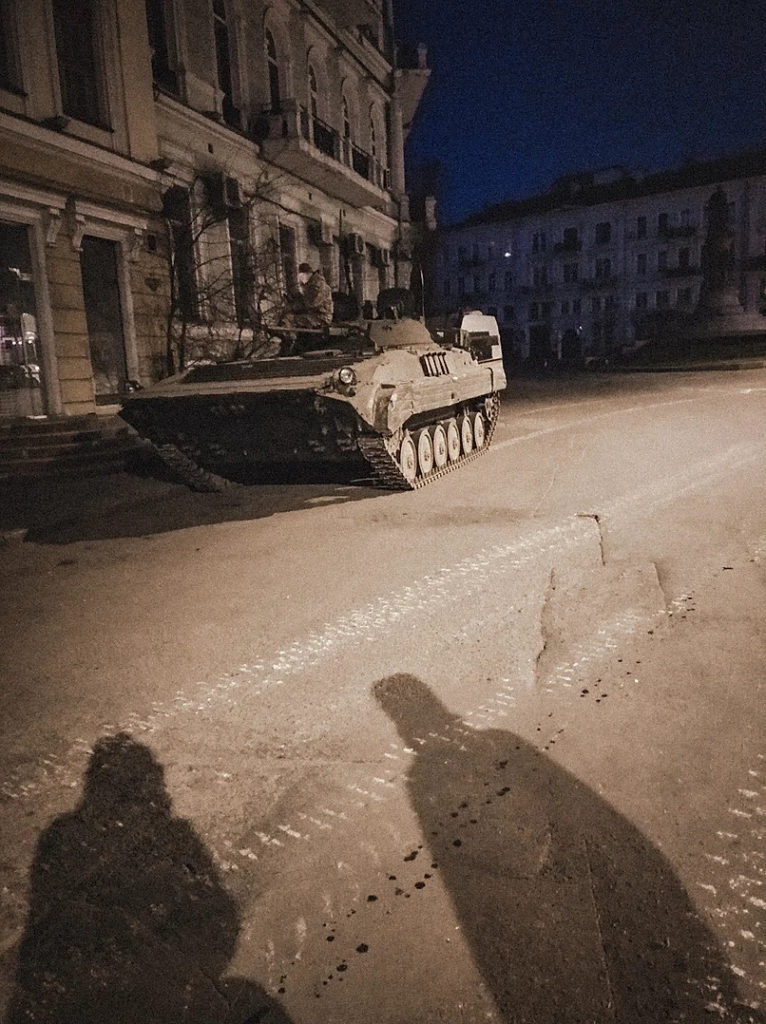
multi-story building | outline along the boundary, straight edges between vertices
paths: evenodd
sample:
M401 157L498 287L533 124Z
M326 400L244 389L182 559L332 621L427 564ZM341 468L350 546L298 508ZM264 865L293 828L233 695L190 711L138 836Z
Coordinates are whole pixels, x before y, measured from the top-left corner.
M403 166L403 137L428 76L423 57L415 69L396 68L390 0L78 0L4 0L0 7L0 418L86 414L114 407L128 382L154 380L205 339L247 339L257 327L258 317L293 284L298 262L306 261L323 270L334 290L353 297L357 306L375 299L380 289L409 283L409 217Z
M745 313L761 314L766 286L766 150L701 164L689 163L679 169L640 178L618 167L560 178L546 194L496 205L456 226L439 232L433 298L435 310L445 314L469 306L497 316L508 352L535 362L604 354L648 336L662 324L683 323L696 307L702 279L701 252L706 233L706 206L719 185L727 195L741 303Z

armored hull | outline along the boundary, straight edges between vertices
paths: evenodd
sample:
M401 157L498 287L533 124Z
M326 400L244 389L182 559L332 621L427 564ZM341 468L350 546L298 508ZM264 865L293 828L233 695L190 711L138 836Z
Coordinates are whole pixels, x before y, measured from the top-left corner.
M161 457L195 489L221 489L229 481L244 482L260 477L270 465L337 464L355 468L360 476L371 476L380 487L410 490L430 482L481 454L490 444L499 409L498 394L506 385L495 319L472 313L454 332L435 335L417 320L381 320L311 332L291 332L290 345L304 348L299 354L247 361L195 366L178 375L135 393L125 401L121 416L155 446Z

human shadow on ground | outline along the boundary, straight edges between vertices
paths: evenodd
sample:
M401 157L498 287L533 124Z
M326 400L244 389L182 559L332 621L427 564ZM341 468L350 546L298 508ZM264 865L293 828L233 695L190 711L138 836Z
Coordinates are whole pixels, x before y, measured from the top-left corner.
M14 993L5 1018L6 1024L174 1024L290 1024L287 1014L256 983L223 975L235 949L240 924L236 905L223 887L211 857L187 820L173 816L162 768L148 747L122 733L99 740L89 761L82 800L72 812L55 819L40 837L32 870L29 918L19 951Z
M420 679L398 674L375 683L375 697L397 727L405 746L416 752L407 777L410 798L476 964L494 998L502 1020L510 1024L659 1024L663 1022L708 1022L715 1017L738 1022L763 1022L761 1014L738 1003L732 973L713 933L701 920L669 862L636 828L594 792L517 735L496 729L473 730L448 711Z

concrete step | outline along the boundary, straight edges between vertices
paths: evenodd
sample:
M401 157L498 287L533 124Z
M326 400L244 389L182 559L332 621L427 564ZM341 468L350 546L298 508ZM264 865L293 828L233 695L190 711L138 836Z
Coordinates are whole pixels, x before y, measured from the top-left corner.
M0 424L0 477L71 476L116 472L125 467L126 461L141 445L136 433L116 416L103 417L93 416L16 420Z

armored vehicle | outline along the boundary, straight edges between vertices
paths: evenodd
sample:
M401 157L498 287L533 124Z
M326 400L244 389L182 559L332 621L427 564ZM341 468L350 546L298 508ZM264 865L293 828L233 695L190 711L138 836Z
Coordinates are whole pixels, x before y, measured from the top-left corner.
M496 319L477 312L464 315L458 326L431 332L422 321L411 318L372 320L314 330L281 330L283 354L270 358L192 366L181 373L128 396L120 415L147 439L178 475L196 490L220 490L230 481L245 482L263 478L270 465L343 464L385 488L414 489L441 477L482 453L490 444L499 412L499 393L506 385Z

